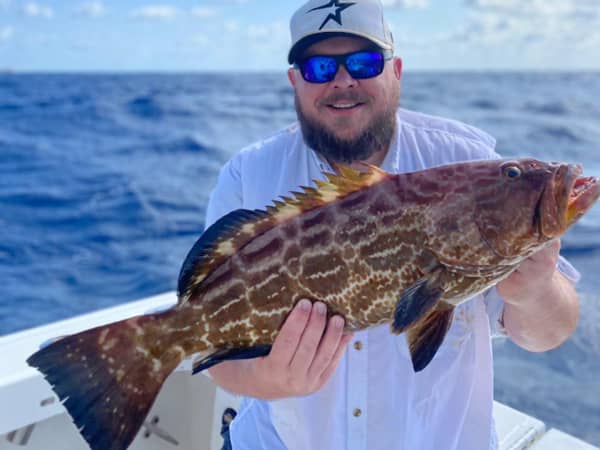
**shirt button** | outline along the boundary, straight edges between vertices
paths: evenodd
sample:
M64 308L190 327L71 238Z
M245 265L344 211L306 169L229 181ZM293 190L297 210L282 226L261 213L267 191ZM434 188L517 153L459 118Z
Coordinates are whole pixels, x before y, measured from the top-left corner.
M355 417L360 417L362 413L361 409L357 408L356 407L353 411L354 418Z
M358 351L360 351L363 347L363 345L361 341L356 341L354 344L354 348Z

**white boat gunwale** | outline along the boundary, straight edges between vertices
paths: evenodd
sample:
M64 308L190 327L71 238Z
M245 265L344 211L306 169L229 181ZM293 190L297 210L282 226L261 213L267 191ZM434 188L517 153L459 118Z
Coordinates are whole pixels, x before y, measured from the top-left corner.
M26 358L37 350L43 344L55 338L131 317L168 308L176 303L176 292L167 292L162 294L89 313L0 337L0 352L3 356L3 363L0 367L0 404L2 408L0 419L0 448L18 448L10 443L20 439L27 444L25 448L53 448L48 446L49 441L40 434L58 433L61 437L61 450L87 448L52 389L38 371L27 365ZM219 450L222 442L219 434L221 413L226 406L237 406L239 399L216 387L207 376L188 376L192 363L188 360L182 363L166 383L148 417L156 417L156 421L164 419L154 434L150 426L138 435L132 447L146 450L175 448L169 440L156 435L163 431L181 441L179 448L186 448ZM538 450L593 450L598 448L556 429L547 430L542 421L495 401L494 414L499 436L501 450L533 449ZM186 420L175 420L174 412ZM70 429L70 439L64 435Z

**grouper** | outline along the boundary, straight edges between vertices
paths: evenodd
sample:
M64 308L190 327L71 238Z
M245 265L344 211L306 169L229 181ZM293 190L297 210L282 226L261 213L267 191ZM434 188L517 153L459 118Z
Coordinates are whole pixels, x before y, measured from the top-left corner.
M295 304L303 298L326 303L329 315L343 315L348 333L388 323L392 333L406 333L414 371L422 371L434 357L452 321L454 307L509 276L522 261L561 235L591 208L600 195L600 182L594 177L582 177L581 166L526 159L463 162L395 176L370 165L358 170L342 167L311 187L302 187L261 210L236 210L223 217L205 231L191 249L182 266L178 282L178 303L167 311L132 318L65 337L34 353L26 362L43 372L92 450L125 450L133 441L167 376L186 358L194 356L193 374L226 360L267 356L280 328Z

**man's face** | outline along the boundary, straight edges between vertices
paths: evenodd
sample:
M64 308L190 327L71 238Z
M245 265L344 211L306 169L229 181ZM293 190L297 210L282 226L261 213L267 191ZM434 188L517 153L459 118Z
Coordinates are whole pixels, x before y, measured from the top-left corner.
M386 150L393 134L395 123L395 112L398 105L400 86L401 62L398 57L386 62L383 72L377 77L366 79L353 79L341 65L333 81L321 84L310 83L304 80L299 70L290 69L289 76L296 93L296 107L304 135L309 145L329 158L339 162L348 162L368 159L375 151ZM345 54L372 48L372 44L362 38L348 37L333 37L318 42L307 49L303 56Z

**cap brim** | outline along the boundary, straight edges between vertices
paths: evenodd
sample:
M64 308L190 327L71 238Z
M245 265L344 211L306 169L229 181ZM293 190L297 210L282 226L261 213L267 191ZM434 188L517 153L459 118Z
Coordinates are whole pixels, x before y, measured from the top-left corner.
M324 31L319 31L319 32L307 35L298 40L291 48L288 55L288 62L290 65L296 62L297 57L301 55L308 47L324 39L340 36L347 36L360 37L373 43L382 49L387 50L392 50L394 47L387 43L367 35L356 32L325 31Z

